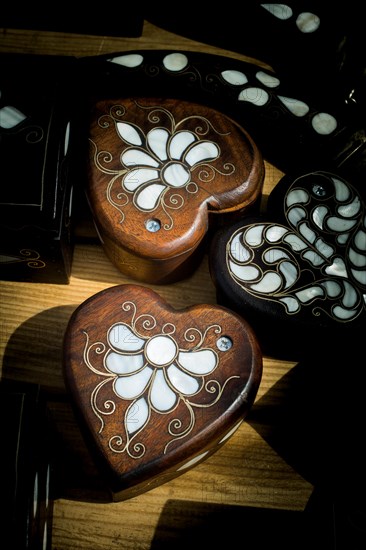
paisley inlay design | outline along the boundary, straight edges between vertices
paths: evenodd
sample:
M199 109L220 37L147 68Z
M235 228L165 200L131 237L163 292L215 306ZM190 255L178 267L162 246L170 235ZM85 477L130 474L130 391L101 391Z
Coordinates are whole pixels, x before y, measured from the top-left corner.
M122 434L111 435L108 443L110 450L115 453L127 453L131 458L138 459L143 457L146 451L145 445L139 442L139 435L145 430L149 430L152 414L165 415L172 415L168 428L170 439L161 451L164 455L172 443L187 438L195 427L196 415L218 403L229 381L240 377L236 375L229 376L224 380L219 381L215 375L220 365L220 355L227 350L221 351L218 343L215 348L206 343L209 334L215 334L218 342L222 329L219 324L210 324L203 331L195 327L186 328L183 335L177 335L177 326L169 321L159 328L157 320L152 314L139 314L136 304L132 301L124 301L121 307L124 312L130 315L130 322L117 322L108 328L105 342L91 342L89 336L85 331L84 363L88 369L100 378L90 397L90 405L95 415L100 421L99 433L102 434L105 427L105 417L118 414L117 402L121 400L130 403L124 409L124 415L120 420ZM107 386L113 390L114 400L109 398L102 405L100 396ZM189 421L183 421L183 417L188 415ZM185 345L179 345L177 341L183 341Z
M260 85L254 85L245 74L239 71L222 71L221 76L228 84L237 86L242 85L246 86L238 93L238 100L241 102L247 102L259 107L267 106L275 97L287 111L298 118L308 117L311 127L318 135L330 135L335 131L338 125L336 118L331 113L321 112L312 112L308 104L299 99L275 94L271 90L280 86L280 81L276 76L269 74L264 71L258 71L255 76L256 79Z
M309 308L314 316L324 313L336 321L345 323L354 320L366 309L366 228L365 207L355 189L341 178L323 173L315 173L297 178L286 193L283 206L286 224L267 222L244 225L232 235L227 245L227 266L233 280L252 296L281 304L289 315L296 315L304 308Z
M159 207L165 214L165 223L159 223L159 229L170 230L174 225L173 213L179 210L185 205L187 196L196 194L203 183L212 182L217 175L228 177L235 172L235 167L231 162L222 161L222 170L212 163L220 159L221 151L219 143L205 137L210 132L221 138L225 135L216 129L210 120L200 115L190 114L180 120L176 120L172 112L161 106L147 106L135 100L133 107L143 113L148 125L147 130L133 122L135 115L123 105L113 105L108 115L101 116L98 120L99 127L107 131L114 127L116 140L121 143L118 166L115 170L109 165L113 159L110 151L98 150L97 144L91 139L94 150L94 163L97 169L110 177L107 184L106 197L110 205L121 213L120 224L125 220L125 209L132 204L139 212L154 213ZM156 226L152 229L148 227L148 231L157 231Z

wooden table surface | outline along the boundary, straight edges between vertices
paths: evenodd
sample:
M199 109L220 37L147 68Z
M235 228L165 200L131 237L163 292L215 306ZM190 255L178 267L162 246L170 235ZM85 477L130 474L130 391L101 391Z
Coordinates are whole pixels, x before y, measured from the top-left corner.
M64 476L54 503L52 537L52 548L60 550L138 549L176 547L200 530L210 534L209 540L215 540L215 533L234 534L234 540L242 535L243 523L249 519L244 513L255 510L303 511L312 495L314 484L310 465L297 456L294 441L301 439L292 432L293 424L286 425L285 414L280 414L290 391L290 384L299 366L294 362L264 357L263 377L255 403L246 420L232 438L210 459L172 481L130 500L116 503L110 501L90 458L74 418L62 376L61 363L63 333L72 312L83 301L97 292L110 286L130 281L123 277L105 256L99 241L95 239L87 243L76 242L70 285L9 282L0 281L1 297L1 349L3 378L40 384L46 388L52 418L64 452ZM137 38L93 36L24 30L0 29L0 51L83 56L138 49L190 50L230 56L246 61L253 61L242 55L192 41L165 31L145 21L142 36ZM209 275L206 256L195 273L187 280L167 286L152 287L172 305L179 308L199 303L215 303L215 290ZM266 161L264 196L268 193L283 174Z

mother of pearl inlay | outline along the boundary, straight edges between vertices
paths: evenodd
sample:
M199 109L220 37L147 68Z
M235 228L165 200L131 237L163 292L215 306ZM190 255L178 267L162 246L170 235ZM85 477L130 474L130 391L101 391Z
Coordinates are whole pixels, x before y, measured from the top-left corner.
M224 79L226 81L230 84L233 85L242 85L247 84L248 80L245 74L240 71L234 70L226 70L221 73L221 75Z
M280 81L278 78L263 71L258 71L256 74L256 78L264 85L270 88L274 88L280 85Z
M138 66L142 64L143 60L143 56L139 54L127 54L125 55L117 56L110 59L107 61L117 64L131 68L137 67Z
M161 366L169 364L175 359L177 352L177 347L173 339L168 336L155 336L154 338L150 339L146 345L145 349L145 353L147 358L150 363L157 366Z
M299 30L304 33L310 33L315 32L319 28L320 24L320 18L316 15L312 13L308 12L303 12L299 14L296 20L296 24Z
M315 115L312 119L312 125L314 129L318 134L323 135L328 135L332 133L336 129L337 125L337 121L333 116L328 113L321 112Z
M264 3L266 4L261 4L261 6L273 15L279 19L284 20L291 18L293 14L292 8L285 4L275 3Z
M240 92L238 97L239 101L244 101L249 102L257 106L262 106L266 104L269 100L269 95L266 91L261 88L255 87L248 87Z
M206 339L212 331L217 335L222 333L222 328L216 324L205 326L202 331L196 327L186 328L180 338L180 346L174 336L178 328L171 323L167 323L159 329L157 321L153 315L144 313L138 314L136 305L130 301L122 303L122 311L131 312L130 325L124 322L116 323L107 330L107 345L100 342L90 343L88 334L84 332L86 339L84 353L85 364L100 380L92 391L91 408L101 423L100 432L104 430L105 422L103 416L109 416L118 409L113 397L108 400L108 407L102 408L100 404L104 398L100 396L105 391L106 385L110 380L116 398L129 401L124 413L124 421L119 421L126 431L122 437L119 433L109 437L109 449L113 452L121 453L125 452L135 459L141 458L146 452L145 444L136 444L136 437L148 424L152 416L152 412L165 415L172 413L176 414L175 424L169 430L169 439L161 452L165 453L172 442L189 436L196 424L196 412L214 406L221 397L229 380L241 377L235 374L221 379L219 371L217 380L213 373L219 366L221 353L228 353L235 343L228 334L221 339L230 340L231 346L216 350L204 346ZM188 427L180 417L182 410L188 412L190 420Z
M163 64L166 69L172 71L177 72L175 71L180 71L186 67L188 63L188 59L186 55L181 53L173 53L166 55L163 60Z
M13 128L22 122L27 118L23 113L14 107L10 106L6 106L0 109L0 127L7 129Z

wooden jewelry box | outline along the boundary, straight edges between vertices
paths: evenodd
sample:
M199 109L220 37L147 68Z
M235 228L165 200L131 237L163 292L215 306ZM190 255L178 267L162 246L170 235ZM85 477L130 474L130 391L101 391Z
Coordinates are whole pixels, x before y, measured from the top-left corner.
M366 315L364 298L366 290L366 240L365 205L357 190L345 180L336 174L323 171L317 171L297 176L284 176L269 195L267 212L260 217L245 217L239 222L218 232L213 240L210 256L210 272L217 289L217 302L231 308L244 316L255 330L264 353L299 358L305 355L346 346L350 349L358 349L364 338Z
M73 175L75 153L74 140L76 135L74 109L77 98L74 89L69 89L69 82L74 82L76 60L71 57L46 56L22 54L1 54L0 139L0 176L2 183L0 193L0 227L2 236L0 250L0 278L4 280L68 284L70 275L73 251L72 226Z
M262 355L255 336L251 328L241 317L227 309L216 305L198 305L178 311L169 306L159 295L147 288L134 284L125 284L106 289L92 296L77 308L70 319L64 338L64 374L76 415L91 451L115 501L130 498L182 474L217 451L239 427L247 414L255 398L262 374Z
M87 196L97 230L106 253L121 272L135 280L158 284L171 283L190 275L203 255L207 233L232 215L256 204L261 195L264 173L263 159L254 142L242 127L218 111L193 102L163 98L124 98L98 101L93 107L90 121Z
M83 138L80 149L87 160L88 179L86 189L93 218L107 254L123 273L137 280L152 283L168 283L187 276L199 261L205 242L200 247L199 241L206 231L213 233L219 223L234 223L234 213L245 214L255 210L262 188L262 157L286 173L305 173L315 166L325 166L359 187L364 178L366 151L365 133L359 113L331 94L304 97L278 74L254 64L226 57L185 51L153 50L136 50L80 59L78 63L83 103ZM170 159L169 142L175 132L188 131L195 135L196 141L210 141L221 149L217 158L208 157L201 166L185 166L185 158ZM220 113L220 133L228 127L231 134L219 136L212 126L206 136L191 127L183 128L193 114L216 120ZM234 194L232 187L223 188L232 179L224 175L230 171L219 162L232 163L237 176L241 168L243 177L234 181L239 187ZM172 161L179 166L180 176L175 182L163 180L173 169L166 171L166 164ZM158 136L160 131L161 151L151 150L150 136ZM211 195L213 188L208 182L215 171L214 186L219 182L221 195ZM187 210L193 218L192 206L199 217L193 222L187 218ZM148 196L144 212L139 205L140 198ZM187 169L196 176L188 183ZM154 120L153 107L160 108ZM127 182L129 174L137 181ZM244 166L240 166L239 159L244 158ZM144 165L142 151L147 153ZM202 204L196 199L201 195L203 200ZM132 127L136 132L132 142Z

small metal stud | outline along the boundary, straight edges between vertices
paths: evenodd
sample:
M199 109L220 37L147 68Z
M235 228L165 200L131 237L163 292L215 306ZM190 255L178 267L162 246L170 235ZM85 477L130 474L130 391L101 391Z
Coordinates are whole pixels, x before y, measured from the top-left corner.
M318 184L314 184L312 188L313 193L319 197L324 197L326 194L326 189L322 186Z
M227 336L223 336L219 338L216 343L217 346L220 351L228 351L233 345L233 341Z
M145 222L145 226L148 231L154 233L160 230L161 228L161 224L159 220L157 219L149 219Z

